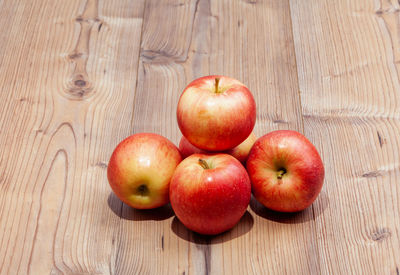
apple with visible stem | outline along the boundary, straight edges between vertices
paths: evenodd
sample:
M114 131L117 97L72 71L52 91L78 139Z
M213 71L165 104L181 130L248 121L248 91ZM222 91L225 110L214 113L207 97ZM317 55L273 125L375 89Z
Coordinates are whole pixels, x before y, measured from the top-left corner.
M130 136L122 141L115 149L110 159L107 171L108 180L112 189L119 199L132 207L139 209L149 209L159 207L169 203L169 186L171 178L177 166L181 161L181 156L177 147L170 141L164 137L151 133L139 133Z
M253 145L257 138L253 132L252 132L245 141L244 141L240 144L232 149L225 151L220 152L222 153L226 153L231 155L237 159L244 165L246 161L249 153ZM207 151L196 147L189 142L183 135L182 137L179 144L179 149L183 158L185 158L191 155L196 153L205 154L211 154L216 152L213 152Z
M303 135L295 131L285 130L280 130L271 132L263 136L256 141L251 150L247 162L247 168L252 184L252 191L255 198L265 206L270 209L283 212L295 212L303 210L312 204L322 189L324 177L324 167L320 155L312 143Z
M226 231L235 226L246 211L251 197L251 188L249 176L241 163L233 157L227 154L216 154L212 155L202 154L193 154L182 161L176 169L172 178L170 186L170 197L171 205L178 219L188 228L200 234L213 235Z
M223 76L216 75L212 75L196 79L187 86L180 97L177 108L177 119L179 127L182 133L188 140L192 144L198 148L209 151L223 151L234 148L244 141L251 133L254 127L256 119L256 105L253 96L247 87L239 81L235 79Z

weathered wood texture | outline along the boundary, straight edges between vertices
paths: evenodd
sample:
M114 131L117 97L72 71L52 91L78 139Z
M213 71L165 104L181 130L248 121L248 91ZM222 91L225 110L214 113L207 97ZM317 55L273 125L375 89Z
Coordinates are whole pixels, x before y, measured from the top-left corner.
M399 274L400 264L400 141L400 66L399 1L235 0L191 0L126 0L20 1L2 0L0 7L0 274ZM123 204L112 193L106 178L107 163L113 149L124 137L137 132L154 132L165 136L177 144L181 136L176 122L175 111L180 92L193 79L207 74L226 74L246 83L255 96L258 111L255 132L258 136L275 129L293 129L304 133L318 147L326 167L326 179L321 195L309 209L295 214L279 214L267 210L253 199L246 214L233 230L214 237L205 237L188 231L175 217L169 206L156 210L138 211Z
M319 259L322 272L328 274L399 274L400 262L400 214L400 153L400 109L399 62L400 54L398 1L323 1L295 1L291 2L291 10L305 134L313 141L320 150L326 166L326 177L324 189L327 196L327 201L318 200L314 205Z

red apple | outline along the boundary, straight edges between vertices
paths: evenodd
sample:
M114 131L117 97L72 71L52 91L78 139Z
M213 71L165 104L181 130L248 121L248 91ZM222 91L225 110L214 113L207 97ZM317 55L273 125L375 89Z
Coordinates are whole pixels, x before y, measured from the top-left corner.
M216 154L212 155L198 154L193 154L182 161L178 166L172 178L170 186L170 197L171 205L178 219L188 228L201 234L214 235L230 229L236 225L245 212L250 201L251 193L251 187L248 175L244 167L238 160L231 156L226 154Z
M250 134L254 128L256 117L256 105L253 96L247 87L236 79L223 76L213 75L197 79L190 83L183 92L179 100L177 110L177 118L179 127L182 133L188 140L192 144L201 149L209 151L222 151L231 149L243 142Z
M257 139L254 133L251 133L247 139L240 144L234 148L226 151L220 152L222 153L226 153L231 155L237 159L244 164L245 164L246 161L251 148L256 140ZM183 135L182 137L179 144L179 149L183 158L185 158L193 154L197 153L204 154L209 154L214 152L212 152L200 149L191 144Z
M242 143L232 149L225 151L226 153L231 155L237 159L244 164L246 163L249 153L257 138L254 133L251 133Z
M247 168L252 184L252 191L256 199L268 208L276 211L287 212L295 212L303 210L312 204L320 192L323 185L324 173L324 167L321 158L313 144L305 137L296 131L284 130L272 132L259 138L252 147L247 163Z
M169 186L171 178L177 166L181 161L181 157L178 148L171 142L167 139L159 135L150 133L139 133L131 136L123 140L115 149L110 159L107 172L109 184L116 195L124 202L132 207L139 209L147 209L159 207L169 202Z
M212 152L200 149L201 148L198 148L192 144L183 136L182 136L180 141L179 144L179 148L182 158L186 158L191 155L194 154L208 154L212 153Z

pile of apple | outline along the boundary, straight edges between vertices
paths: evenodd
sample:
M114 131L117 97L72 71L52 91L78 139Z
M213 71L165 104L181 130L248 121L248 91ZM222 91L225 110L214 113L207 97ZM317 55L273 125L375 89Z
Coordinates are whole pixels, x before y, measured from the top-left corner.
M284 212L293 212L300 211L311 205L321 191L324 177L324 169L322 161L316 149L311 142L298 132L289 130L273 131L257 139L252 132L256 119L256 106L253 96L247 87L236 79L222 76L206 76L191 82L182 93L177 108L177 121L183 135L178 148L169 140L159 135L150 133L139 133L126 138L115 148L108 165L108 179L112 189L121 200L132 207L139 209L157 208L170 202L177 217L187 228L202 234L217 234L228 230L236 225L245 212L250 202L252 192L255 198L269 209Z

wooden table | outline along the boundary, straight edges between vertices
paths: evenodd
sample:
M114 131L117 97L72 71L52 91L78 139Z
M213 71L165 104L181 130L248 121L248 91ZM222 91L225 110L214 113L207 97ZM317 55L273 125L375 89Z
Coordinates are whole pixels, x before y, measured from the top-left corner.
M400 274L400 252L400 4L394 0L339 0L250 0L244 1L124 0L112 1L82 0L62 1L46 0L24 1L2 0L0 4L0 274L374 274ZM186 84L195 78L210 74L222 74L234 77L245 83L255 95L258 111L255 132L258 136L276 129L292 129L304 133L318 148L327 170L322 193L310 208L295 214L280 214L269 211L253 199L246 214L233 230L215 237L204 237L188 231L175 217L169 206L157 210L137 211L126 206L112 194L106 178L107 163L115 146L130 134L144 131L159 133L177 143L181 135L176 122L175 112L178 98Z

